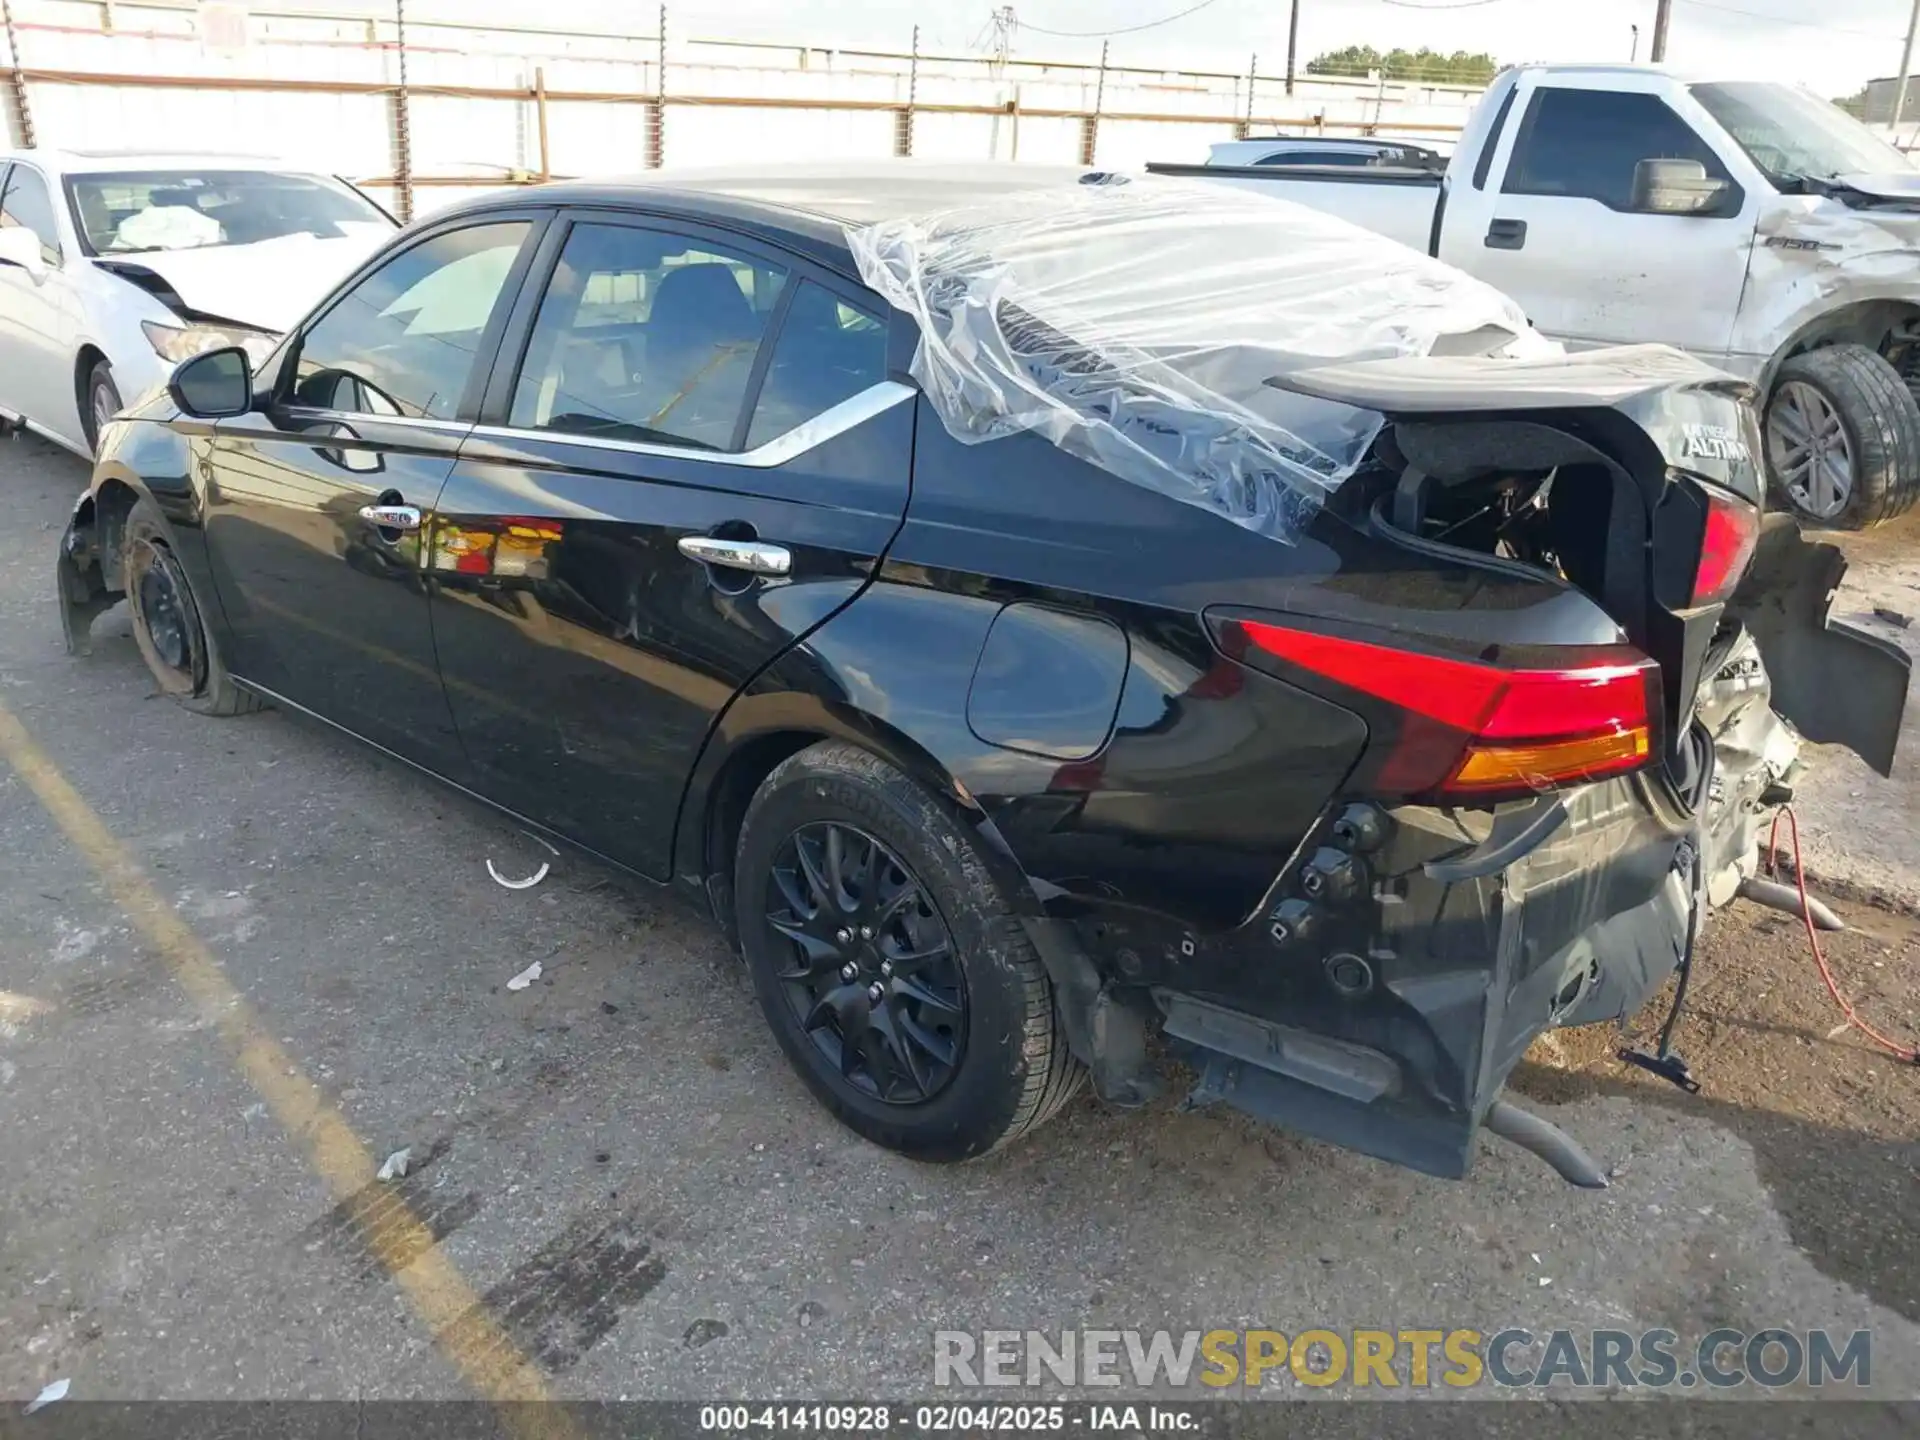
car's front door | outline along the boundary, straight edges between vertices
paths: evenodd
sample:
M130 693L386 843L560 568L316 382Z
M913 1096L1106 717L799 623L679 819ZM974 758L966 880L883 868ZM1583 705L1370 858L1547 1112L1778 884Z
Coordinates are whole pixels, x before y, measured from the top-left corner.
M75 371L75 348L81 313L79 300L66 267L71 257L62 241L50 181L33 166L18 160L5 169L4 193L0 193L0 228L27 232L37 239L42 267L32 272L16 264L0 264L0 408L31 419L72 446L84 446L85 439L79 418L79 388Z
M547 283L525 287L480 418L440 499L432 544L435 636L449 701L484 794L645 874L665 875L681 789L717 712L768 663L856 595L900 523L907 498L913 416L906 386L887 380L890 331L878 304L857 285L770 250L676 223L587 212L549 235L537 270Z
M1659 341L1714 359L1727 352L1754 237L1759 188L1742 156L1722 157L1702 132L1694 102L1628 86L1663 86L1664 79L1597 71L1592 77L1558 76L1549 84L1523 84L1503 132L1486 142L1506 152L1494 158L1492 182L1482 190L1457 185L1449 196L1441 234L1441 256L1516 298L1538 329L1578 346ZM1693 160L1726 186L1722 204L1709 214L1648 214L1635 207L1634 180L1637 163L1647 159Z
M430 514L470 425L497 338L545 217L535 214L481 217L434 232L376 263L303 328L266 384L272 391L254 412L219 424L196 443L204 466L209 550L226 625L227 663L236 675L405 758L451 777L464 778L463 759L435 666L422 547Z

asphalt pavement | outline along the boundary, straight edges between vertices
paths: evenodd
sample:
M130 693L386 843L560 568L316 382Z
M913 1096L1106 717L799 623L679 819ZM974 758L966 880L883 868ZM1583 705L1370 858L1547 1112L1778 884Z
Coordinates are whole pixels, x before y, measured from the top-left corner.
M1488 1138L1466 1182L1433 1180L1216 1112L1114 1114L1087 1096L1017 1149L961 1168L922 1167L864 1144L812 1102L768 1035L741 968L703 919L659 891L570 854L553 859L504 819L336 734L274 714L201 719L156 696L119 613L101 620L92 658L66 657L51 596L53 551L85 468L30 437L0 443L0 743L0 905L0 1398L24 1399L61 1377L77 1398L405 1398L544 1393L566 1398L924 1396L932 1392L935 1329L1472 1327L1872 1328L1876 1397L1920 1397L1920 1297L1862 1275L1795 1237L1735 1109L1603 1093L1550 1112L1617 1173L1605 1193L1569 1189L1537 1161ZM489 878L487 859L512 878L553 860L540 885L510 891ZM369 1169L405 1147L410 1173L382 1182ZM507 984L538 958L544 974L521 991ZM1283 1368L1268 1377L1271 1394L1297 1393Z

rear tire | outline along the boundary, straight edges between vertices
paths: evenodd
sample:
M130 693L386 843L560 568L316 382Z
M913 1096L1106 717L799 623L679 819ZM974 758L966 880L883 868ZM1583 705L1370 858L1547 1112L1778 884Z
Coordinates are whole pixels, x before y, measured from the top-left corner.
M1079 1088L1085 1070L1069 1053L1056 1018L1048 973L968 833L937 797L882 760L849 744L823 741L781 763L759 788L745 816L736 854L735 889L739 937L760 1003L783 1051L810 1089L842 1122L870 1141L920 1160L950 1162L981 1156L1030 1132L1058 1112Z
M265 707L258 698L239 688L229 675L202 620L201 607L183 568L175 557L164 521L151 501L143 498L129 512L123 539L124 568L122 582L126 594L137 648L163 694L198 715L229 716L252 713Z
M123 403L108 362L103 359L93 364L82 390L81 413L83 432L90 451L97 455L99 438L106 422L121 409Z
M1895 366L1869 347L1850 343L1824 347L1792 357L1780 365L1765 409L1766 466L1775 495L1809 525L1836 530L1859 530L1878 525L1907 511L1920 497L1920 405Z

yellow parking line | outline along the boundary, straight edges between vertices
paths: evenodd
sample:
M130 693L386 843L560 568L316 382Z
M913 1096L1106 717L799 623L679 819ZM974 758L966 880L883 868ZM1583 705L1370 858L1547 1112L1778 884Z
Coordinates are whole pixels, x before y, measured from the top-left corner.
M339 1201L347 1201L375 1180L375 1159L347 1122L267 1031L207 947L158 892L132 856L72 786L15 716L0 704L0 756L21 777L66 836L91 865L116 903L231 1047L241 1071L291 1137L305 1146L309 1161ZM512 1340L440 1248L426 1225L394 1195L379 1209L379 1224L360 1227L366 1246L395 1279L445 1355L480 1395L497 1404L551 1399L541 1370ZM516 1403L505 1415L515 1429L527 1434L564 1435L569 1428L559 1407L523 1408Z

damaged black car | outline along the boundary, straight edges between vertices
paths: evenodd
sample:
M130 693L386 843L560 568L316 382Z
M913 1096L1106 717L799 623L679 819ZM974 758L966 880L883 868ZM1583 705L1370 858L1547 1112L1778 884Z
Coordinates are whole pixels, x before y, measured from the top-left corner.
M1070 169L894 165L668 174L643 183L552 185L448 208L396 237L254 368L239 350L205 353L109 428L57 562L70 648L85 653L94 616L125 599L139 650L163 692L209 715L273 706L335 726L571 845L697 898L739 947L775 1038L814 1095L863 1137L927 1161L976 1157L1042 1125L1087 1081L1112 1105L1147 1104L1181 1060L1193 1103L1216 1103L1441 1177L1465 1174L1482 1127L1536 1152L1576 1184L1605 1183L1574 1137L1502 1097L1508 1072L1543 1030L1629 1016L1687 966L1711 909L1755 888L1758 827L1793 792L1801 735L1890 767L1909 675L1902 650L1827 619L1842 558L1763 512L1756 424L1742 383L1659 346L1563 355L1498 294L1430 259L1324 216L1240 192ZM1641 1061L1685 1084L1685 1063L1662 1049Z

